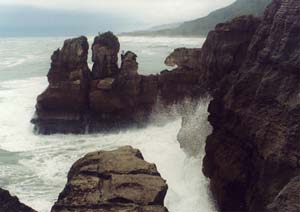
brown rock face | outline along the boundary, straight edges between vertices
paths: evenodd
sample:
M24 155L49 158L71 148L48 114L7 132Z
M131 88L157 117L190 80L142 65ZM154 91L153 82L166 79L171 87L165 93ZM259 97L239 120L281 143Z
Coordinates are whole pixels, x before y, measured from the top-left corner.
M9 192L0 188L0 211L3 212L36 212L36 211L20 202L18 198L16 197L11 196Z
M92 59L94 63L92 73L87 66L88 43L86 37L81 37L65 41L63 48L54 52L52 58L51 68L48 75L49 83L48 89L37 98L36 114L32 121L35 125L36 132L44 134L61 133L79 133L116 130L133 126L144 126L147 122L159 98L165 106L179 103L186 98L194 98L199 95L198 88L198 78L199 72L196 68L197 59L200 49L186 49L179 54L184 57L186 62L193 62L193 66L183 66L172 71L166 71L158 75L143 76L138 74L138 67L137 56L134 52L129 51L122 55L121 67L118 69L118 53L120 48L120 44L117 37L110 32L98 35L95 39L92 48L93 55ZM176 61L180 57L176 56ZM180 64L185 63L182 60Z
M111 32L107 32L99 35L95 37L94 42L92 46L92 51L93 53L92 60L94 63L92 71L92 75L93 79L101 79L109 77L114 77L119 73L118 62L118 53L120 49L120 46L118 38L112 33Z
M133 76L138 74L138 64L136 60L137 59L137 55L134 53L130 51L129 51L122 55L121 73L121 76Z
M268 8L261 20L251 17L243 17L236 19L229 23L218 25L215 31L210 33L201 51L201 60L200 83L214 95L209 107L209 120L213 128L213 133L208 137L206 147L206 155L204 161L204 172L211 180L211 188L221 211L297 211L299 205L298 192L290 185L299 186L293 178L299 175L300 143L300 24L300 0L275 0Z
M123 211L130 212L168 212L164 205L164 199L168 188L166 182L161 177L157 170L155 165L144 161L141 152L128 146L112 151L101 151L88 154L76 162L72 167L68 175L68 182L65 188L59 196L58 200L52 208L52 212L73 211L83 212L87 211L91 212L110 211L119 212Z
M199 65L201 53L201 49L199 48L192 49L186 48L180 48L176 49L166 58L165 63L168 66L177 66L182 69L184 68L191 69L199 69Z
M90 112L93 119L90 123L90 128L95 129L104 128L108 129L125 127L129 125L138 125L147 120L147 117L150 113L156 101L157 95L157 84L150 84L152 92L155 92L154 95L146 93L145 83L153 78L150 76L142 76L137 73L138 68L137 57L133 52L128 52L122 56L122 62L119 74L114 77L116 78L106 78L102 80L96 80L91 83L98 86L92 86L89 96L90 108Z
M200 64L199 60L201 55L202 50L199 48L190 49L186 48L180 48L175 50L165 59L165 64L169 66L177 66L176 68L170 71L166 70L162 71L158 77L159 79L159 97L162 104L167 105L172 105L180 103L187 99L192 101L197 99L206 92L199 83L199 77L201 73L200 68Z
M35 124L37 132L47 134L54 132L59 128L63 132L74 132L82 130L84 119L84 113L88 107L88 97L89 85L90 71L87 64L87 59L89 44L88 46L87 38L83 37L66 40L62 49L54 52L51 58L52 61L50 70L48 74L49 87L37 98L36 113L36 117L31 121Z
M179 103L187 99L192 100L196 99L202 95L202 88L199 84L199 70L195 69L177 68L169 72L168 70L162 71L158 77L159 81L159 96L162 104L167 105L171 105Z
M212 91L219 86L222 80L229 74L238 70L243 62L250 42L260 22L260 19L252 16L244 16L233 19L231 22L218 24L215 29L209 33L206 41L203 45L202 49L202 53L199 60L201 72L200 73L200 77L201 81L199 82L205 90Z
M294 178L281 190L272 203L273 204L268 205L268 211L271 212L291 211L300 211L300 184L300 176Z

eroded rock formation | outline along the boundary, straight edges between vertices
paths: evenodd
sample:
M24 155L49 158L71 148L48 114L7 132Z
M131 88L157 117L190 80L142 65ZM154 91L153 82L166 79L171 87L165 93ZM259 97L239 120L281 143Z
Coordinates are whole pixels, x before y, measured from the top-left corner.
M198 77L199 71L194 66L181 66L172 71L164 71L159 75L155 75L145 76L138 74L138 67L137 56L134 52L129 51L121 55L121 65L119 69L118 64L118 55L120 48L120 44L117 37L110 32L96 36L92 48L92 60L94 64L91 72L87 66L88 44L86 37L81 37L65 41L63 48L54 52L52 56L51 68L48 75L49 87L37 98L36 113L32 121L35 125L36 132L44 134L61 133L80 133L111 130L123 128L130 126L144 126L147 122L152 111L158 100L165 106L171 105L179 102L186 98L194 98L199 95L198 88ZM200 49L193 50L184 50L180 55L186 54L185 60L191 62L196 63Z
M144 161L143 157L140 151L131 147L127 146L113 151L100 151L88 154L74 163L68 175L68 182L51 211L56 212L78 211L83 212L89 211L106 212L112 211L117 212L165 212L169 211L164 206L164 200L168 187L165 181L161 177L155 165Z
M212 95L213 90L219 87L221 82L231 73L237 72L244 61L245 56L250 42L260 22L259 18L251 16L243 16L233 19L231 22L218 24L215 29L216 30L210 32L202 48L202 53L199 61L200 65L201 74L199 84Z
M35 125L38 132L45 134L49 134L58 130L63 133L83 132L85 127L85 113L88 109L88 99L90 76L90 71L87 64L87 58L89 46L86 37L80 37L78 38L66 40L62 49L54 52L51 58L52 61L50 70L47 76L49 84L48 88L43 93L37 97L36 114L32 121Z
M3 189L0 188L0 211L3 212L36 212L36 211L22 203L21 203L17 197L11 196L11 194L7 191Z
M114 77L118 74L119 70L118 65L118 55L120 48L120 44L118 38L110 32L106 32L106 33L99 35L95 37L94 42L92 46L92 60L94 63L92 71L92 75L93 79L101 79L109 77Z
M199 48L189 49L191 48L179 48L177 49L176 49L166 58L165 63L166 65L171 66L176 66L181 69L185 68L194 69L199 69L199 66L201 54L201 49Z
M221 211L300 211L299 194L296 190L299 186L299 178L294 178L300 174L299 162L300 158L300 30L300 0L274 0L265 12L264 16L260 19L249 16L237 18L230 22L218 25L215 30L210 33L202 49L200 63L200 84L212 94L213 99L209 107L209 120L213 128L212 134L206 139L206 155L204 159L204 174L211 179L210 185L215 198ZM191 136L186 134L187 139Z

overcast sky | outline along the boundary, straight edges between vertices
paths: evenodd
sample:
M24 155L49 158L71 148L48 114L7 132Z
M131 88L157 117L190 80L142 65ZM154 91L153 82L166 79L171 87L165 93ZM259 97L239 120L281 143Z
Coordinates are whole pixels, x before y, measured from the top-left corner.
M13 5L22 6L26 5L41 8L71 10L79 10L82 12L103 12L124 17L134 18L138 21L144 22L146 24L153 25L183 21L201 17L216 9L228 5L235 0L0 0L0 5L3 4L13 6Z

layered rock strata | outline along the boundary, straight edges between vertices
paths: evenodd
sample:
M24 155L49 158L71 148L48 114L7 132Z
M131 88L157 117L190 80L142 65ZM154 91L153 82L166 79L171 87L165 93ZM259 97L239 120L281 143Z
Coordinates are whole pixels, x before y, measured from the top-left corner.
M117 37L110 32L96 36L92 48L92 60L94 64L91 72L87 64L88 50L88 43L86 38L82 37L66 40L62 49L54 52L51 58L52 59L51 68L48 74L49 87L37 98L36 113L32 121L35 125L35 131L42 134L63 133L79 133L103 131L107 131L134 126L144 126L147 122L151 113L158 101L165 106L181 102L184 98L195 98L199 95L198 76L199 72L196 68L196 65L190 66L181 66L171 71L164 71L157 75L145 76L138 74L138 68L137 55L130 51L121 54L121 65L119 69L118 64L118 55L120 48L120 44ZM186 54L186 60L195 64L200 51L200 49L185 50L182 54ZM172 60L172 64L177 64L177 58Z
M74 212L78 211L83 212L87 211L92 212L107 212L111 211L118 212L124 211L129 212L165 212L169 211L164 206L164 200L168 187L165 181L161 177L155 165L144 161L143 157L140 151L128 146L111 151L100 151L88 154L74 163L68 175L68 181L65 188L59 196L57 201L51 211L54 212L65 212L70 211Z
M209 106L209 121L213 128L213 133L206 140L206 155L204 159L204 174L211 179L210 183L211 189L219 207L220 211L300 211L299 192L295 190L299 187L300 159L300 44L300 0L274 0L265 12L264 16L260 19L249 16L237 18L230 22L218 25L214 31L210 32L201 52L200 65L200 83L212 95L213 99ZM188 141L191 135L180 135L181 142Z
M93 79L101 79L109 77L113 77L117 75L119 71L118 64L118 54L120 50L120 44L118 38L115 36L110 32L107 32L103 34L95 37L94 42L92 46L92 61L94 62L92 70L92 75Z
M158 89L159 91L158 96L161 104L164 106L181 104L185 100L193 101L198 99L203 93L203 89L199 84L200 66L199 62L199 58L201 54L201 48L195 48L191 49L185 48L178 48L173 51L165 60L165 65L170 66L175 68L171 70L163 70L158 76Z
M86 37L80 37L78 38L66 40L62 49L59 49L54 52L51 58L51 67L47 76L48 78L49 85L43 93L37 97L36 112L35 117L31 120L35 125L37 131L45 134L49 134L58 130L63 133L74 133L80 131L85 128L86 119L85 114L89 107L88 102L90 75L90 71L87 63L87 59L89 46Z

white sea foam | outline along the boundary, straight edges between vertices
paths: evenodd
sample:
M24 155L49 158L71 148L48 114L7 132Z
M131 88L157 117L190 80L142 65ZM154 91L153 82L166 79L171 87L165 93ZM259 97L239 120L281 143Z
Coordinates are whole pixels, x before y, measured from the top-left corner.
M20 198L24 202L41 211L49 211L49 207L51 206L66 183L66 175L71 165L79 158L88 152L103 149L112 149L124 145L130 145L141 150L146 160L150 162L156 163L159 170L162 175L167 181L169 188L165 202L170 211L176 212L180 211L191 212L205 212L213 210L207 190L207 181L201 172L201 158L189 158L180 148L179 144L176 137L181 125L181 120L177 119L163 126L150 126L145 129L134 130L106 135L101 134L87 135L56 135L48 136L34 135L29 121L34 111L35 97L44 89L47 84L45 78L33 78L26 80L18 80L1 83L0 98L2 98L0 105L0 110L2 115L0 129L0 148L12 152L17 152L18 162L15 164L0 164L1 170L1 178L7 178L5 185L1 185L10 190Z
M181 125L181 118L175 114L172 119L165 125L152 125L144 129L131 130L113 134L73 135L59 135L45 136L33 134L33 127L29 122L33 115L37 95L45 89L48 83L45 77L24 78L20 76L17 80L0 81L0 186L8 189L18 196L20 200L41 212L48 212L65 185L67 173L74 162L88 152L102 149L107 150L126 145L130 145L141 150L146 160L156 164L163 178L167 180L169 187L165 202L166 205L171 212L209 212L214 210L207 189L207 180L201 173L203 152L198 158L189 158L180 147L176 137ZM156 53L149 58L140 57L141 62L148 64L145 59L153 60L162 50L159 46L160 51L152 50ZM135 40L128 39L127 47L137 48L137 44L128 45ZM206 137L209 132L204 132L202 136ZM137 49L137 55L142 49ZM207 116L205 110L202 115ZM16 76L22 72L17 71ZM57 38L54 43L59 43ZM35 63L31 66L36 68ZM45 65L50 61L46 60ZM167 45L174 45L169 43Z

